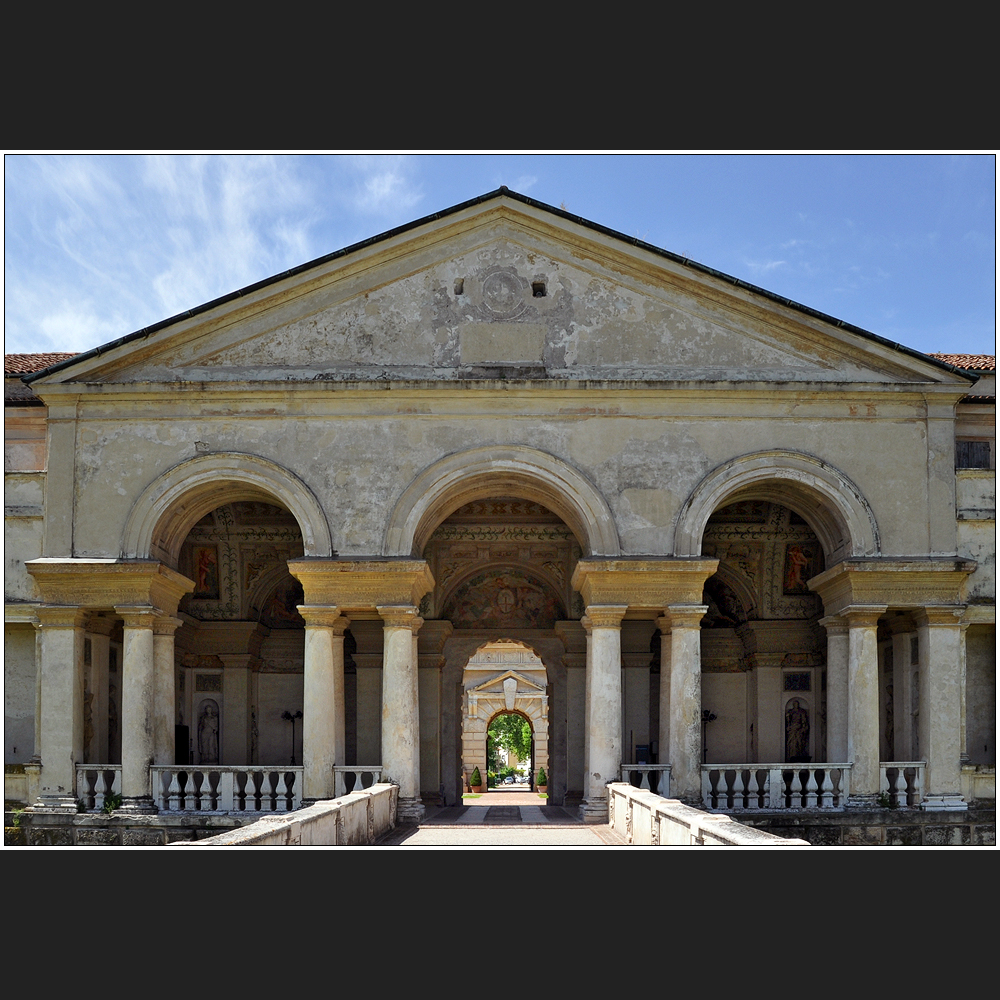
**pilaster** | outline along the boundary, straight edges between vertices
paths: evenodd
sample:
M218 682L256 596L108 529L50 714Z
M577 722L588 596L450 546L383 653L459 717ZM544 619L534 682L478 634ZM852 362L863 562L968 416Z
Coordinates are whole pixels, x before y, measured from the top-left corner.
M154 733L153 762L158 765L173 765L176 760L175 742L176 704L175 633L182 623L181 619L170 616L161 616L156 619L153 626L154 684Z
M827 632L826 682L827 738L827 756L830 762L846 763L850 760L848 751L849 685L848 681L850 656L848 620L841 615L824 617L820 622Z

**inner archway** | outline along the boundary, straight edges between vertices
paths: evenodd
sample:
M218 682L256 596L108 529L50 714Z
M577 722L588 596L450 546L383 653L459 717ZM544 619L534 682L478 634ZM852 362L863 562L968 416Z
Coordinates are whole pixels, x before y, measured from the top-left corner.
M549 769L549 711L546 668L540 657L527 645L510 639L484 643L468 661L463 672L461 744L463 787L468 788L471 775L477 767L484 779L489 770L488 749L488 730L493 720L502 715L515 714L528 722L532 730L533 758L531 765L536 773L539 768Z

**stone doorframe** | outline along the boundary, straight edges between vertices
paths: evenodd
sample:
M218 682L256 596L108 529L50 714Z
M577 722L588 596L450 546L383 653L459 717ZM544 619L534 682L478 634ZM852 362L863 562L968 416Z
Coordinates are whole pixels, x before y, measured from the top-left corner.
M497 715L514 713L524 717L532 727L534 758L531 764L535 772L542 766L549 772L549 705L546 668L540 657L526 645L510 643L487 644L470 658L463 673L462 727L461 732L463 785L467 787L469 778L477 766L485 780L488 767L487 729ZM484 673L492 672L493 667L496 671L485 680L477 681Z

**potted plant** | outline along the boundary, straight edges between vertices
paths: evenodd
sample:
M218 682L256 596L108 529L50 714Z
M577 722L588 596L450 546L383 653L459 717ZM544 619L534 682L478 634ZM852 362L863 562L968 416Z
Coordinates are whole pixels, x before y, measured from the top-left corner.
M482 778L478 766L476 766L470 778L470 787L473 793L482 793Z
M536 782L536 789L539 794L545 794L547 791L547 775L544 768L540 767L538 771Z

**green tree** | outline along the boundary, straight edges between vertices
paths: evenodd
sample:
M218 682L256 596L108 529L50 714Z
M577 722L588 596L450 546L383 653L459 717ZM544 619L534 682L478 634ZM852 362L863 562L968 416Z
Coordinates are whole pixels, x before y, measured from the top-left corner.
M522 716L515 714L503 714L496 717L490 725L488 730L489 744L496 751L505 751L514 753L519 761L526 762L530 761L531 753L531 726Z

